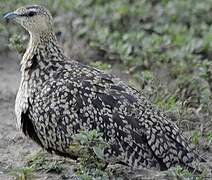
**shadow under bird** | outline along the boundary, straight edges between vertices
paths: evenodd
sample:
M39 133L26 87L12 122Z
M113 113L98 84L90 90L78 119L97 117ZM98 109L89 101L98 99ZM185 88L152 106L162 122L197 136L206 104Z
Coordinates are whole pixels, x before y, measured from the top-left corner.
M77 159L76 155L70 154L69 147L73 141L72 136L82 130L89 131L94 129L103 134L103 138L110 146L104 149L105 158L135 168L147 168L161 170L165 170L176 165L180 165L192 171L195 170L193 163L202 159L192 151L187 140L183 137L182 133L176 125L162 112L153 105L135 89L131 87L112 75L103 72L94 68L82 64L66 57L63 52L58 43L54 32L53 21L51 14L45 7L34 5L19 8L13 12L5 14L4 18L8 20L12 20L18 23L26 29L30 35L30 40L26 51L21 62L21 80L15 103L15 111L17 118L18 127L29 137L49 152L53 152L57 154L75 159Z

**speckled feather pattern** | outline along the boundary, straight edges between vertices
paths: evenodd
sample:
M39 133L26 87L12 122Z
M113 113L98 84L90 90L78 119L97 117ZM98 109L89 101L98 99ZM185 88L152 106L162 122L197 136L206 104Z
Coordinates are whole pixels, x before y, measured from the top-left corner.
M16 101L16 113L19 127L29 136L44 148L51 152L53 151L65 155L69 154L69 146L72 141L72 136L82 130L90 130L95 129L99 132L103 133L103 138L110 144L109 148L105 149L105 156L109 161L122 162L135 168L152 168L164 170L177 164L188 166L194 161L195 156L191 151L187 142L182 135L180 131L166 116L143 97L138 91L127 85L119 79L96 69L81 64L75 61L67 59L63 54L57 43L55 36L49 33L48 38L45 36L36 47L29 47L21 63L22 78Z

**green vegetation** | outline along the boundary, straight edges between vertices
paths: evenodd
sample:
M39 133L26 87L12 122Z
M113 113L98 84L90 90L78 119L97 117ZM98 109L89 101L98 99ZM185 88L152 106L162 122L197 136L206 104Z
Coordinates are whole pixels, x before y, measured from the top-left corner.
M62 161L49 161L49 158L47 158L45 153L42 151L39 152L34 156L29 159L27 165L29 167L35 171L42 171L40 170L47 172L47 173L49 172L59 174L62 172L63 168L61 165L62 163Z
M9 46L12 50L14 48L18 53L23 54L24 54L25 50L25 47L23 47L23 42L21 36L16 34L14 34L10 37L9 42Z
M75 52L73 44L78 44L78 54L79 59L85 59L85 62L97 68L108 71L118 71L131 85L135 87L143 93L162 110L166 111L182 130L188 133L191 138L192 143L199 146L203 151L211 150L212 134L212 44L212 4L211 0L206 0L202 1L196 0L130 0L63 0L54 1L48 0L43 1L13 0L8 1L4 0L0 0L0 13L6 12L26 4L41 4L47 6L53 14L54 17L62 17L60 24L56 20L56 31L62 31L61 42L66 47L65 52ZM24 48L20 42L26 42L26 36L24 31L17 31L20 27L8 28L2 20L0 23L0 51L2 52L12 47L6 47L10 38L10 45L18 51L22 53ZM80 163L86 166L86 156ZM80 166L79 173L85 172ZM180 170L177 173L182 174Z
M32 179L34 178L33 171L31 168L27 167L21 167L23 168L14 169L9 173L17 179L15 180L25 180Z
M191 173L187 170L186 170L179 166L175 166L177 167L170 169L170 173L169 175L173 177L174 180L181 179L191 179L192 177L192 173Z
M188 170L181 168L183 167L177 166L173 168L171 168L166 172L166 176L164 177L170 178L174 180L202 180L207 179L211 177L206 174L208 174L205 170L199 175L195 175L188 171Z
M74 155L79 156L79 164L77 168L76 169L76 173L81 179L85 179L100 178L108 179L109 177L107 172L104 172L104 170L107 166L107 163L103 153L104 149L105 148L109 146L103 139L101 134L98 134L96 130L92 130L87 132L83 131L73 136L73 142L70 146L70 154Z
M47 154L42 151L40 151L31 157L29 157L27 162L25 166L23 167L17 168L10 170L9 169L9 174L10 174L15 177L16 177L17 180L30 180L36 178L35 172L52 173L57 174L61 174L64 169L62 165L64 162L61 160L54 160L50 158Z
M109 71L111 69L111 65L106 63L104 63L100 61L93 61L95 62L91 62L90 65L94 67L105 71Z

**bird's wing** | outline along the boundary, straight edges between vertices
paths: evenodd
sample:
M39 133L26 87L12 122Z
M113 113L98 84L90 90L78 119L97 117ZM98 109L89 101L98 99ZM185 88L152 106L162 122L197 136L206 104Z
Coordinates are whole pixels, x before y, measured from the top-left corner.
M78 102L82 102L79 104L90 104L91 112L97 111L97 119L94 118L94 123L107 138L115 142L113 145L116 152L112 152L110 153L118 154L125 151L124 160L128 165L129 164L147 167L154 167L162 169L166 169L178 163L184 165L191 163L194 159L194 155L191 151L189 145L178 128L162 113L158 110L145 99L139 95L139 93L119 80L111 77L104 73L97 71L94 76L87 77L82 80L79 85L81 93L78 94ZM81 115L86 120L85 114L90 111L84 110Z
M112 148L107 150L108 156L116 156L120 160L135 167L138 166L159 168L159 164L147 142L148 131L140 124L138 119L144 110L140 108L139 97L141 96L134 90L121 81L116 78L101 72L92 70L92 75L88 73L82 75L78 74L75 85L71 84L69 88L73 89L77 87L77 92L75 95L76 100L74 105L78 112L78 117L81 123L79 127L86 127L89 129L96 129L103 133L104 138L111 144Z

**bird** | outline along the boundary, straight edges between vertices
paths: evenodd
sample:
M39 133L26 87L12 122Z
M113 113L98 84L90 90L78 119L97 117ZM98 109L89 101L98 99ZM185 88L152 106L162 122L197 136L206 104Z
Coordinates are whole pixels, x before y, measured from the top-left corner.
M43 6L37 5L27 5L16 10L5 14L4 18L9 21L14 21L26 29L30 36L29 43L20 63L21 79L15 102L15 112L17 119L17 125L21 131L48 152L75 159L79 158L77 154L71 154L69 148L73 140L73 136L83 130L87 132L93 130L101 133L104 140L110 145L104 149L104 156L110 160L137 169L143 168L159 170L163 171L177 165L184 167L190 170L195 170L194 162L198 161L200 157L191 147L189 140L184 137L182 132L177 126L164 112L160 110L138 91L114 75L97 69L66 57L57 40L54 29L53 18L49 10Z

